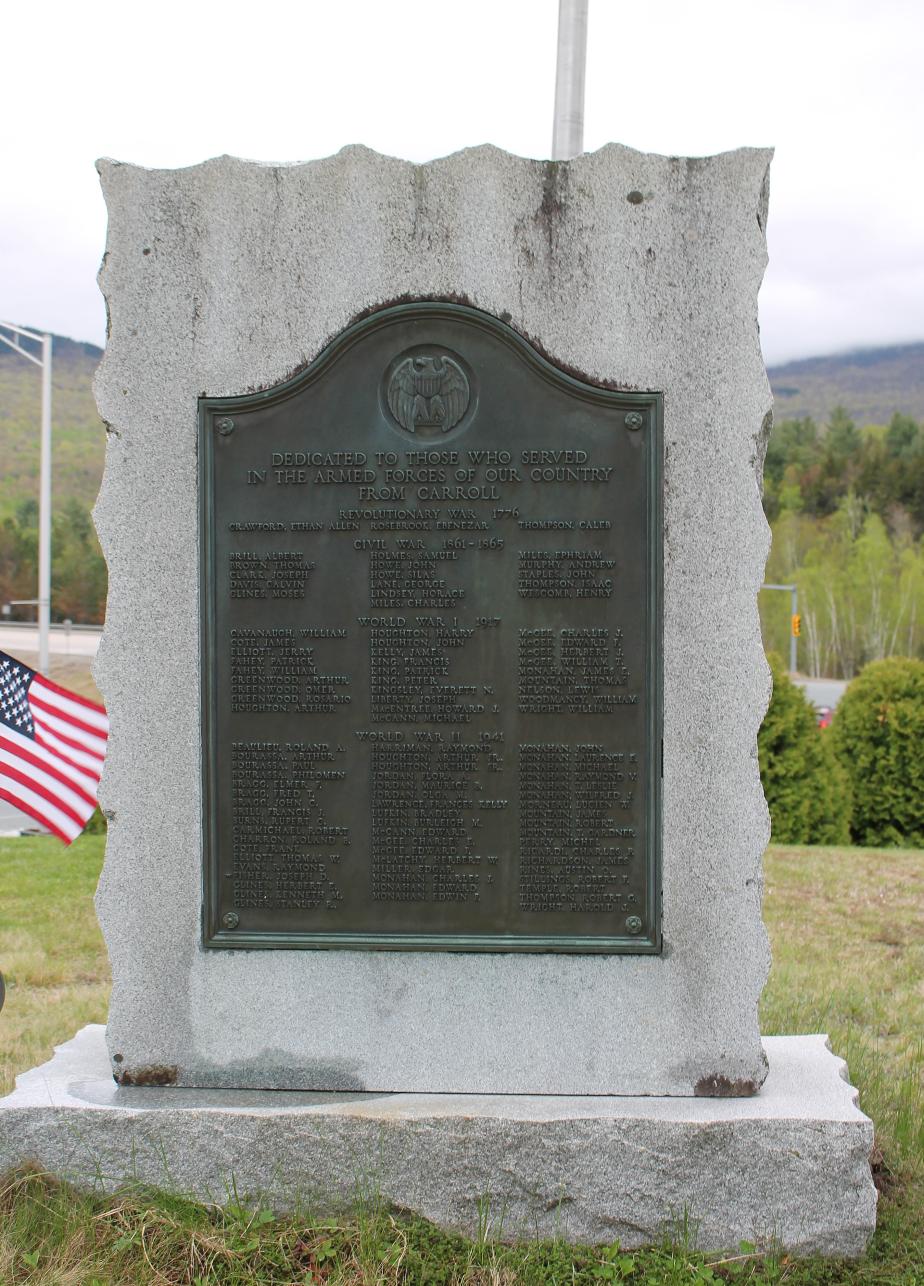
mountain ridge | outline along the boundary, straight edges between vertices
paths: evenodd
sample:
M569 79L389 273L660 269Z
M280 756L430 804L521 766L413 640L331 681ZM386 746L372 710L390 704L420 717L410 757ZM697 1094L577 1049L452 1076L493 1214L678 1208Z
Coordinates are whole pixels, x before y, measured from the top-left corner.
M89 341L81 341L52 332L53 366L55 360L73 361L85 356L97 364L103 353L103 348ZM0 356L9 356L11 360L23 360L4 344L0 349ZM38 345L33 340L24 340L20 338L20 342L31 352L38 354ZM38 335L45 333L32 326L28 326L23 323L15 324Z
M810 416L819 423L825 423L835 406L842 405L858 425L887 423L897 411L918 420L924 419L924 340L919 342L863 347L831 354L799 359L768 366L767 371L774 397L774 417L776 421Z

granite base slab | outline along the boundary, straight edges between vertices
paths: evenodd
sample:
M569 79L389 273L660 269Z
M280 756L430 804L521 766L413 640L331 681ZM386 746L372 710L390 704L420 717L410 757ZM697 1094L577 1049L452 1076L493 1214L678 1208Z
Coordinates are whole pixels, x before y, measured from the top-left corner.
M315 1213L348 1206L368 1192L446 1227L473 1234L489 1213L491 1235L507 1239L560 1236L577 1243L621 1242L626 1248L660 1240L684 1223L694 1228L700 1249L736 1248L742 1239L795 1251L859 1256L875 1227L876 1194L868 1162L874 1132L824 1035L764 1038L770 1071L760 1095L745 1099L585 1096L389 1094L119 1087L112 1082L102 1026L91 1025L58 1049L51 1061L18 1077L15 1092L0 1102L0 1170L30 1161L81 1186L111 1190L127 1182L144 1182L207 1200L225 1201L231 1189L285 1210L297 1204Z

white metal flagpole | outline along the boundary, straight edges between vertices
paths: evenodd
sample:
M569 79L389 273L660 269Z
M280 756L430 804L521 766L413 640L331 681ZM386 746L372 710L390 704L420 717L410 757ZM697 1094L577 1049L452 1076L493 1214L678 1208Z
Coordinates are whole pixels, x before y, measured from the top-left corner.
M583 150L583 135L588 6L588 0L559 0L558 44L552 150L552 160L565 160L580 155Z
M51 581L51 457L52 335L45 333L42 338L42 394L39 515L39 577L38 592L39 670L47 676L49 672L49 644Z

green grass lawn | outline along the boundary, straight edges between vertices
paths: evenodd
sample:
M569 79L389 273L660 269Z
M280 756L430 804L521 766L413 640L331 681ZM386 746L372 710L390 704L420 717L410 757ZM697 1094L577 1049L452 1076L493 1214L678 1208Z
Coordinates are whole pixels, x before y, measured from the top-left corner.
M546 1243L515 1247L446 1235L422 1221L374 1205L333 1221L277 1220L267 1211L208 1209L159 1194L129 1192L117 1198L80 1195L42 1175L18 1174L0 1184L0 1282L63 1286L127 1286L134 1283L237 1284L395 1283L472 1286L626 1281L651 1286L715 1281L872 1286L924 1286L924 853L907 850L775 848L766 857L765 911L775 960L762 1003L762 1029L768 1034L828 1031L836 1053L846 1058L863 1107L877 1125L875 1168L880 1189L879 1228L866 1259L857 1264L755 1256L747 1245L735 1257L704 1256L680 1245L633 1253ZM67 849L49 838L0 841L0 966L8 982L7 1004L0 1017L0 1093L9 1092L15 1073L49 1059L52 1049L88 1022L105 1021L109 969L91 903L104 848L102 836L86 836Z
M0 968L7 985L6 1003L0 1015L0 1097L10 1092L16 1074L49 1059L54 1048L88 1023L106 1021L109 990L109 965L92 904L103 856L105 835L84 835L69 847L48 836L0 840Z

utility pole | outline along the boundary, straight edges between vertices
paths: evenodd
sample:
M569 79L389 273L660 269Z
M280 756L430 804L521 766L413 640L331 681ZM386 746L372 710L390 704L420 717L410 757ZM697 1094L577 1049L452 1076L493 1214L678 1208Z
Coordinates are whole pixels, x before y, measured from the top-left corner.
M47 333L37 333L7 322L0 322L0 342L42 369L42 384L40 447L39 539L38 594L37 598L39 639L39 670L47 676L49 669L50 590L51 574L51 464L52 336ZM41 345L41 358L23 346L22 340L35 341Z
M45 332L42 337L42 395L40 463L38 616L39 620L39 671L48 676L50 666L49 647L51 582L51 462L52 336Z
M790 673L795 674L797 670L797 641L801 628L801 619L798 613L798 590L795 584L764 583L760 589L765 589L789 591L791 596L790 643L790 661L789 665Z
M552 149L552 160L568 160L583 153L583 134L588 11L588 0L559 0L559 16L555 100Z

